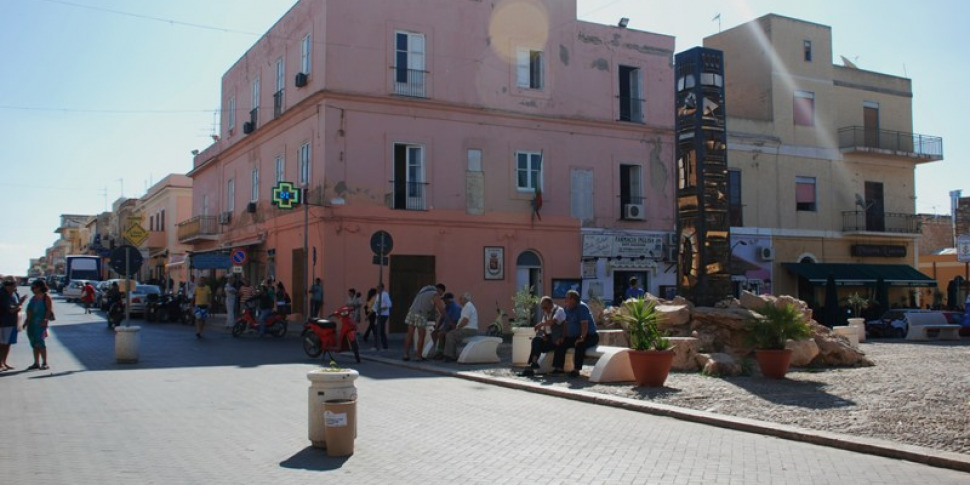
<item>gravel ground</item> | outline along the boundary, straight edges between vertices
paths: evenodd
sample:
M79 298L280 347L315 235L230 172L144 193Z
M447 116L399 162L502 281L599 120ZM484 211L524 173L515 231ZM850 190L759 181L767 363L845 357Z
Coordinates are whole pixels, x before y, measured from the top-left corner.
M671 373L663 389L638 388L628 384L593 384L584 379L544 376L529 378L518 377L512 369L477 369L479 373L541 382L549 385L638 399L693 409L814 429L883 439L970 455L970 338L955 342L937 341L924 343L878 340L861 344L863 351L876 363L872 368L792 369L785 380L773 380L755 376L727 378L714 378L695 373ZM503 343L501 351L506 362L510 360L510 345ZM587 377L592 367L587 365L582 373Z

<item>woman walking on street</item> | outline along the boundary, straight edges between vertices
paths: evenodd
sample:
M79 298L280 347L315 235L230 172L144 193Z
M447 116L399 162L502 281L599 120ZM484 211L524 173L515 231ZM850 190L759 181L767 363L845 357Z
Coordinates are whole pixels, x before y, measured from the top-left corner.
M26 369L31 370L39 369L44 370L48 369L46 344L45 340L49 323L53 318L53 307L46 283L42 280L37 280L32 284L31 289L34 295L28 303L26 314L27 319L26 330L33 352L34 363Z

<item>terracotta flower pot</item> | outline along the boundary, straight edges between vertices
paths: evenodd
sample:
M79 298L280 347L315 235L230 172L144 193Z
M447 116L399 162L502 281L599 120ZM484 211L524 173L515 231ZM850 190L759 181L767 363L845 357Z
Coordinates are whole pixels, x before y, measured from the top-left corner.
M762 372L765 377L776 379L784 379L790 365L792 353L791 349L772 350L764 349L756 350L756 357Z
M634 351L629 352L629 356L633 373L638 386L645 387L663 387L672 365L675 354L673 350L655 351Z

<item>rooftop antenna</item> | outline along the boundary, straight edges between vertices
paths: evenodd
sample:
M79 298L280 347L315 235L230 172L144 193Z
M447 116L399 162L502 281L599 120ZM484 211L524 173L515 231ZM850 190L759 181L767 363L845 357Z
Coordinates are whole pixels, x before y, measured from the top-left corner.
M108 212L108 191L107 186L104 186L102 191L101 192L104 198L104 212Z
M714 21L716 20L718 23L718 33L722 32L721 31L721 13L719 13L711 19Z

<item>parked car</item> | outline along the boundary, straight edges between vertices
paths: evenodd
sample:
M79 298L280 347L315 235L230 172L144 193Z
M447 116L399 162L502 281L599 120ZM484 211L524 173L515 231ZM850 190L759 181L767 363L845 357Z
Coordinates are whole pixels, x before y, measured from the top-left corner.
M959 334L961 336L970 336L970 313L966 313L954 311L944 311L943 313L949 324L962 325Z
M894 309L886 312L877 320L870 320L865 323L867 336L876 337L884 337L905 338L911 325L943 324L947 322L944 312L932 310L918 309Z
M73 280L64 287L62 294L67 302L79 302L82 294L83 287L87 284L88 280Z
M130 313L133 314L144 315L148 300L154 298L159 298L162 292L159 286L155 285L137 285L131 294L130 305Z

